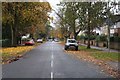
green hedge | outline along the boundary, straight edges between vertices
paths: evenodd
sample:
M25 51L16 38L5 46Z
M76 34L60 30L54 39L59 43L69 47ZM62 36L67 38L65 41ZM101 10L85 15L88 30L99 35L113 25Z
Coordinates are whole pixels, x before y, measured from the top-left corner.
M0 45L3 47L7 47L11 46L11 40L9 39L2 39L4 40L0 40Z
M107 41L107 36L105 35L98 35L95 39L96 41L101 42Z
M110 37L110 42L119 42L120 44L120 36L112 36L114 37Z
M91 35L90 38L90 40L94 40L100 42L107 42L107 36L105 35L96 35L98 36L94 35ZM110 37L110 42L120 42L120 36L112 36L114 37ZM82 35L78 38L81 40L88 40L88 36L86 35Z
M82 35L78 38L80 38L80 40L88 40L88 36L86 35ZM91 35L90 38L90 40L95 40L96 36L97 35Z

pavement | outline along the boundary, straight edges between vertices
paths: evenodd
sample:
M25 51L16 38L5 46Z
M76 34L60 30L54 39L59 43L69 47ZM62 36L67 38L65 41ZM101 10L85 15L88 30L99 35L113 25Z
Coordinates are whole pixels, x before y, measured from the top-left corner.
M46 42L35 48L29 52L28 52L23 56L25 57L20 58L20 60L13 62L9 64L6 64L2 66L2 70L3 78L52 78L50 79L57 78L111 78L111 76L101 71L101 69L96 65L79 59L71 55L65 53L64 50L63 46L59 44L56 42Z
M119 52L120 54L120 51L112 49L105 48L103 47L104 48L101 47L91 46L91 48L100 50L108 52ZM81 44L81 43L78 45L87 46L86 44Z

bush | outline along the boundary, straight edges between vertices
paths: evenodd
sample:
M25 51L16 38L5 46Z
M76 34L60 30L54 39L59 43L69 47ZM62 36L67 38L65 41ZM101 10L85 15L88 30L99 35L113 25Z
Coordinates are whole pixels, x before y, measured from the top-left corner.
M110 42L120 42L120 36L112 36L114 37L110 37Z
M96 35L91 35L90 38L90 40L95 40L96 39Z
M82 40L88 40L88 36L86 35L81 35L80 38ZM97 35L91 35L90 38L90 40L95 40L96 36Z
M83 40L85 36L84 35L80 35L78 38L81 40Z
M107 41L107 36L105 35L99 35L96 37L96 41L101 42Z
M2 45L2 47L7 47L11 46L11 40L9 39L4 39L0 41L0 45Z

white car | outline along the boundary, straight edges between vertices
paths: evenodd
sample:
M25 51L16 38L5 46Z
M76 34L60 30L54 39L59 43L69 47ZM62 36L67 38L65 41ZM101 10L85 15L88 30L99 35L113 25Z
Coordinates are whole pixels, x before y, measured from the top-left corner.
M59 42L59 40L58 39L54 39L55 42Z
M43 39L37 39L38 44L39 43L42 43L43 41Z
M74 39L67 39L67 41L66 41L64 49L67 50L68 48L75 47L76 52L78 49L78 44L76 40Z
M33 39L28 39L25 43L25 45L34 45L35 43Z

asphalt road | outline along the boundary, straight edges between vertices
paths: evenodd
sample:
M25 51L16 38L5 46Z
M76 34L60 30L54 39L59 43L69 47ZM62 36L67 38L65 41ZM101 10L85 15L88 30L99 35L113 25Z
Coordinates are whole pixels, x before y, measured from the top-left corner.
M24 55L24 57L17 61L13 62L9 64L3 65L3 78L109 78L110 76L102 72L101 71L99 67L91 63L86 62L82 60L76 58L71 55L65 53L62 46L59 44L55 42L46 42L37 47Z

